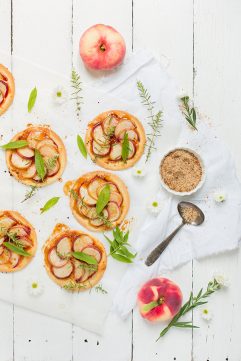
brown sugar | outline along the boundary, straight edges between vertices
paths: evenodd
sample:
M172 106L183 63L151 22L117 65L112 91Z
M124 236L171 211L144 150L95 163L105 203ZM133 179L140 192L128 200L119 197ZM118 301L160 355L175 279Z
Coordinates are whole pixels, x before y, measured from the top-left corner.
M197 218L199 215L199 213L195 208L191 207L184 207L182 210L182 217L184 218L185 222L190 223L194 222Z
M201 180L202 176L202 168L199 159L192 153L187 150L183 149L178 149L173 151L166 155L161 164L160 169L161 176L165 184L172 190L179 192L189 192L196 188Z

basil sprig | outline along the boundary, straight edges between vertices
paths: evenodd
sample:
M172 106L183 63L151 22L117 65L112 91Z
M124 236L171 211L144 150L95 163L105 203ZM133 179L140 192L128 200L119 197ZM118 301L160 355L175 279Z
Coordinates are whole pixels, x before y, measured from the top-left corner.
M131 245L128 242L129 235L129 231L128 230L125 234L118 226L113 230L113 240L111 240L105 235L106 240L109 242L110 246L110 253L109 255L113 257L115 259L121 262L128 263L133 263L133 260L136 256L137 255L132 253L126 248Z
M108 184L106 184L101 191L98 197L98 199L96 205L96 211L99 216L103 210L108 203L110 199L110 185Z
M77 141L78 147L81 153L86 160L87 158L87 152L84 141L83 140L80 135L77 135Z
M49 199L41 209L40 207L41 214L47 211L51 208L55 206L58 202L60 198L61 197L54 197L50 199Z
M123 160L125 164L128 158L129 152L129 144L128 135L126 132L124 135L122 146L122 160Z
M33 88L29 96L28 105L28 112L30 113L35 104L37 96L37 88L35 88L37 87Z
M31 254L27 252L23 249L17 246L10 242L3 242L3 245L7 248L15 253L16 253L22 256L29 257L31 256Z
M28 143L26 140L19 140L17 141L9 142L9 143L2 145L1 144L1 148L6 149L16 149L20 148L25 147L29 144Z
M84 253L85 252L72 252L73 257L81 261L83 261L89 264L93 265L97 265L97 260L93 257Z
M39 151L40 150L35 149L35 165L37 172L38 176L41 178L42 182L46 174L46 170L44 161L42 156Z

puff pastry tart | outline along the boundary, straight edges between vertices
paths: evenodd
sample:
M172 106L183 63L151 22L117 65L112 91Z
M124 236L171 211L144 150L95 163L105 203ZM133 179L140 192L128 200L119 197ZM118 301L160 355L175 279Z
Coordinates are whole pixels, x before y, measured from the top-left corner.
M2 115L9 107L12 103L14 98L15 90L15 88L14 79L11 73L4 65L0 64L0 115Z
M0 272L13 272L18 271L25 267L32 259L36 252L37 246L37 239L35 231L31 224L23 217L17 212L13 211L0 211Z
M89 123L85 140L88 151L93 161L97 163L101 167L112 170L119 170L129 168L135 164L143 154L146 138L144 128L138 119L132 115L126 112L118 110L111 110L98 115L95 119ZM128 153L127 157L123 158L123 154L122 152L125 133L128 138Z
M79 223L91 231L102 231L109 230L122 223L129 209L129 195L127 187L119 177L110 173L102 171L97 171L93 172L87 173L74 181L70 181L65 184L64 190L66 195L69 195L70 199L70 206L73 214ZM110 195L108 202L100 214L97 211L97 201L101 192L107 184L109 185Z
M25 184L40 187L50 184L60 179L66 164L66 151L63 143L59 136L47 126L29 126L28 128L14 136L11 142L22 140L26 140L28 144L22 148L7 150L6 153L6 160L9 171L17 180ZM35 161L35 154L37 150L40 154L44 164L44 178L40 177L37 171Z
M74 291L84 291L92 287L99 282L105 271L107 263L106 251L102 243L92 236L84 232L70 229L69 227L63 224L57 224L55 227L53 232L50 237L46 242L43 248L45 267L50 278L56 283L67 290Z

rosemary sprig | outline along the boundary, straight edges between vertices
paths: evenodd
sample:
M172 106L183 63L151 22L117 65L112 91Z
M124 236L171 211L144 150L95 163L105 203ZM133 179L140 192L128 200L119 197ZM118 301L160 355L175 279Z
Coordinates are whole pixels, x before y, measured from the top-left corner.
M106 239L110 245L110 251L109 255L113 257L115 259L121 262L128 263L133 263L133 259L136 257L136 253L134 254L130 252L126 247L131 246L128 242L129 235L129 231L128 230L125 234L117 225L116 228L112 231L113 235L113 240L111 240L105 235L104 235Z
M160 129L162 125L162 117L163 113L159 110L156 114L154 108L155 102L151 101L151 96L141 81L137 81L137 86L141 100L142 104L147 107L149 121L148 124L151 128L151 133L147 135L147 140L146 145L147 149L146 154L146 158L145 162L147 162L150 158L152 151L157 148L155 146L156 138L161 135L160 130Z
M81 104L83 104L83 98L80 94L82 90L81 84L83 83L80 80L80 76L76 71L75 69L72 69L71 78L71 86L73 90L71 94L71 100L73 100L75 101L76 109L75 109L77 117L79 120L81 108Z
M95 291L98 293L106 294L109 292L107 291L103 288L102 284L99 284L99 285L95 287Z
M30 190L27 191L25 195L25 198L20 202L22 203L29 199L29 198L33 197L36 192L37 192L38 188L35 186L30 186Z
M188 328L200 328L197 326L193 325L192 321L184 322L180 322L179 319L187 313L197 307L205 304L208 303L207 298L212 294L217 291L222 287L220 283L219 284L215 278L211 281L208 284L206 291L204 291L204 293L202 288L194 298L193 293L192 291L189 298L189 299L181 308L180 310L174 317L168 325L168 326L163 329L160 334L157 340L155 341L157 341L167 333L171 327Z
M84 288L86 288L86 286L80 283L78 283L72 280L70 280L67 284L63 285L63 287L65 290L72 291L78 290L79 291L83 289Z
M181 109L184 116L188 123L196 130L197 130L196 123L196 112L194 108L189 106L189 96L185 96L180 99L182 103Z
M50 158L49 158L45 161L45 165L48 171L49 170L53 170L55 168L57 161L59 157L59 156L57 153L56 155Z

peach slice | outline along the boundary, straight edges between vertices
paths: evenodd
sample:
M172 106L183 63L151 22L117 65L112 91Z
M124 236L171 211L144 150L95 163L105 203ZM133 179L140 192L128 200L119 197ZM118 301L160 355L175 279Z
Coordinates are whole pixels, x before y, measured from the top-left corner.
M27 237L21 237L19 240L19 241L23 247L23 248L27 248L32 247L32 241Z
M63 259L59 257L55 248L53 248L49 253L48 257L49 261L52 265L53 266L57 268L62 267L69 261L67 259Z
M71 253L72 249L72 243L70 238L66 237L64 237L58 242L57 247L57 253L60 257L63 256L63 257L67 256Z
M11 157L11 162L14 167L20 169L25 169L29 167L32 163L33 162L29 159L21 158L23 157L19 156L16 152L14 152Z
M95 218L97 219L90 220L90 224L97 227L100 226L104 224L104 220L103 220L100 218ZM103 217L107 219L108 219L108 213L106 209L104 209L103 212Z
M73 266L71 262L69 260L64 266L60 267L52 267L52 271L55 276L56 277L60 279L64 279L69 277L73 271Z
M10 259L11 255L11 251L7 250L9 249L4 248L3 252L0 257L0 265L2 265L8 263Z
M3 246L0 246L0 256L3 254L4 248Z
M92 206L90 205L95 205L97 201L97 200L93 198L89 195L87 185L83 184L79 189L79 194L81 198L84 202L86 204Z
M100 186L106 184L106 182L102 179L97 177L97 178L92 179L88 186L88 192L91 197L96 200L98 199L98 196L97 191Z
M110 182L105 182L105 184L100 186L97 190L98 197L100 193L106 184L109 184L110 188L110 192L118 192L118 189L116 185Z
M29 159L30 158L34 157L34 150L28 147L25 147L17 149L17 152L21 157Z
M83 276L84 276L85 272L85 268L83 267L81 267L82 262L79 261L75 259L73 263L74 263L74 277L75 281L80 281Z
M83 253L84 253L91 256L95 258L98 263L100 262L101 258L101 254L99 250L93 247L87 247L83 249Z
M27 139L30 149L31 148L35 149L37 146L38 142L39 142L45 138L45 136L44 132L40 131L36 131L38 130L34 131L31 131L28 136Z
M115 127L116 127L118 123L118 119L113 115L109 115L103 122L103 126L104 132L106 135L110 135L110 134L114 133Z
M12 268L15 268L17 266L19 262L21 257L19 257L21 256L17 254L13 252L12 251L10 258L10 260Z
M131 141L129 141L129 150L128 159L131 159L134 155L136 150L135 147L134 143Z
M10 228L9 233L10 233L18 237L18 238L25 237L29 235L31 231L29 227L22 225L18 225L20 224L16 225Z
M48 138L44 139L38 142L40 143L37 143L36 148L39 149L43 146L49 145L54 147L57 148L56 145L52 139L51 139Z
M48 145L44 145L39 148L39 151L43 157L49 158L53 158L58 156L59 155L57 150L55 146L50 145L46 144Z
M1 219L0 217L0 234L3 233L4 233L11 227L15 224L16 224L16 221L13 219L9 217L5 216L4 215Z
M134 141L138 140L138 136L135 130L127 130L122 131L120 134L119 132L119 137L117 137L121 140L125 138L124 137L125 133L127 133L129 141L130 140L134 140Z
M115 129L115 137L118 138L119 138L119 136L122 132L126 132L127 131L135 128L134 124L129 120L121 120L118 124Z
M50 178L51 177L58 173L60 166L60 164L58 160L57 159L53 167L52 168L48 167L50 168L47 167L47 174ZM44 161L48 162L46 161L48 161L49 158L44 157ZM45 163L47 164L49 163Z
M98 144L94 139L92 143L93 151L96 155L103 156L108 155L110 151L110 146L109 144L105 145L102 146Z
M85 282L87 280L95 273L96 273L96 270L94 270L90 268L91 269L86 268L84 274L81 279L81 282Z
M5 237L1 237L0 240L0 245L1 247L4 241L5 241Z
M120 216L120 209L116 203L114 202L109 202L107 206L108 218L109 221L116 221Z
M110 195L110 200L108 201L113 202L115 202L118 206L119 207L121 206L122 202L122 195L120 193L116 192L111 192Z
M6 96L8 92L8 86L5 82L1 81L0 82L0 92L2 93L3 97L7 97Z
M74 243L73 247L75 252L81 252L85 247L90 245L94 243L93 242L91 238L87 235L82 235L78 237L74 242Z
M100 124L96 126L93 129L92 134L94 139L97 143L101 145L105 145L109 143L109 140L104 133L103 130L102 126Z
M182 304L182 293L179 287L174 283L168 279L159 277L152 279L143 285L138 294L138 303L140 312L142 317L152 322L161 321L166 321L172 319L177 313L180 309Z
M0 90L0 104L3 102L4 98L2 93L1 92Z
M80 213L81 213L86 217L90 219L93 219L98 218L98 213L97 215L96 209L95 207L91 207L85 204L81 203L78 204L80 205L78 205Z
M22 177L25 178L29 179L34 178L34 177L36 174L37 173L36 168L34 162L26 171L22 172Z
M122 156L122 145L119 143L113 143L111 149L110 154L109 156L111 160L120 160Z

